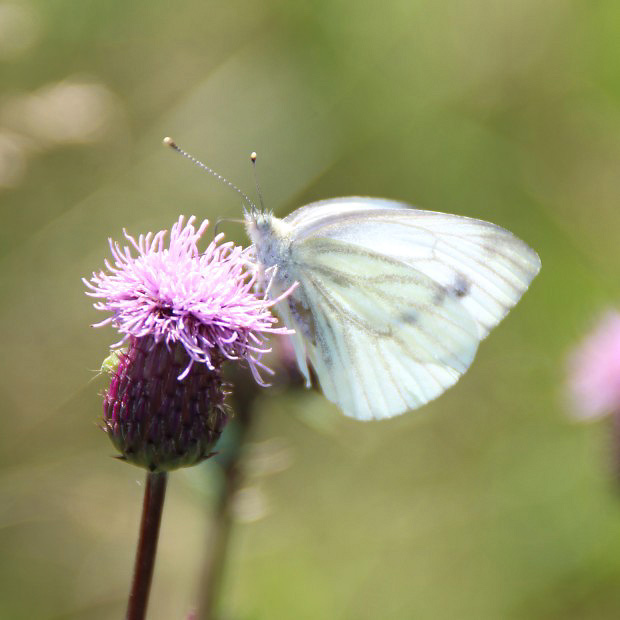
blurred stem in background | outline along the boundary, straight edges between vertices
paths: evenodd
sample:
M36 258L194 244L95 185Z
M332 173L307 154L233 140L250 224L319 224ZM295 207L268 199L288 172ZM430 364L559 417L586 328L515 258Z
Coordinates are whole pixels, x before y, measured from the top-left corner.
M143 620L146 615L148 600L153 573L160 527L166 491L168 476L167 472L147 472L142 516L132 584L126 618L128 620Z
M612 455L612 469L613 481L616 493L620 493L620 409L613 412L611 421L612 427L611 449Z
M254 402L259 393L258 385L237 373L233 382L235 389L232 395L234 415L226 430L229 442L217 459L221 464L222 478L214 504L200 586L197 620L214 620L217 616L218 600L223 578L233 519L233 506L236 493L243 483L243 468L242 463L246 445L255 421L253 416Z
M215 620L221 616L220 593L226 568L226 562L235 514L236 497L238 492L247 482L247 478L256 475L256 471L249 471L245 461L251 437L259 421L257 415L257 401L264 392L259 385L248 377L247 372L237 364L226 367L226 382L235 387L229 398L234 414L216 447L218 451L213 460L220 465L220 482L213 502L212 513L198 596L198 609L196 614L190 616L191 620ZM305 389L305 381L297 367L291 343L287 338L272 339L276 358L272 360L275 371L274 382L282 389ZM317 384L312 373L313 387Z

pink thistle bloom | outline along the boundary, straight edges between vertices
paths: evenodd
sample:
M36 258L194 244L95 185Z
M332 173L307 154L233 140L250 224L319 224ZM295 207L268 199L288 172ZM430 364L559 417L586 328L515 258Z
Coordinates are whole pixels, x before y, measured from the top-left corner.
M140 236L136 239L124 231L129 246L122 246L110 239L109 243L114 262L104 261L108 272L100 271L84 282L90 290L87 295L104 300L94 304L96 309L111 312L111 316L94 326L113 324L124 337L117 347L130 337L141 338L149 336L157 343L181 343L191 360L179 377L183 380L194 363L202 363L213 370L213 356L218 353L230 360L246 359L257 383L265 386L259 371L271 372L259 359L271 350L265 346L264 335L268 333L287 334L293 333L285 327L276 327L277 320L270 311L271 307L291 292L272 300L254 293L258 272L247 251L231 242L219 243L224 235L218 234L203 253L199 251L197 244L209 224L205 219L198 229L194 228L195 217L191 216L185 225L182 215L172 228L169 247L164 246L166 231Z
M201 253L197 244L209 224L206 220L196 229L193 216L185 223L182 216L172 227L169 244L165 244L166 231L134 237L124 232L129 245L122 246L110 240L113 262L105 261L106 270L93 274L90 280L84 279L89 295L98 299L94 307L112 314L96 326L113 324L123 336L116 348L127 342L127 350L119 355L103 403L103 426L123 459L153 471L164 471L195 464L209 457L229 417L230 411L225 401L230 386L224 382L220 368L225 360L246 360L257 383L264 385L260 372L273 372L261 362L262 356L270 351L263 340L267 334L290 334L290 329L276 326L277 320L269 310L292 290L275 299L268 299L266 291L260 296L255 290L260 271L252 261L248 251L229 242L223 243L221 233Z
M607 414L620 412L620 313L610 310L599 322L595 328L572 353L569 359L569 387L574 403L574 415L580 419L595 419Z

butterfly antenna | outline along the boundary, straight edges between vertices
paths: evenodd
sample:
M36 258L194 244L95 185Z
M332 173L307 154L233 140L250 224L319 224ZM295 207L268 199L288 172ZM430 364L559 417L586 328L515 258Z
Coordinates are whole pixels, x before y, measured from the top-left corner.
M262 212L265 212L265 208L262 194L258 179L257 171L256 167L257 153L253 151L250 156L252 164L255 182L261 208Z
M176 144L173 139L169 137L165 137L163 140L163 144L170 147L184 157L188 159L193 163L207 172L239 194L242 198L251 212L257 211L257 208L254 202L240 189L220 174L191 155Z

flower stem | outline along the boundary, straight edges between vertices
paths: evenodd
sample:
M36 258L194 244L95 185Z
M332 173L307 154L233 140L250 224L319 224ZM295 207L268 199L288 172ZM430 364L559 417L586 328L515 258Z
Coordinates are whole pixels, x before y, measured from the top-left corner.
M163 506L166 490L168 476L167 472L147 472L142 516L132 585L127 610L126 620L144 620L146 612L153 573Z

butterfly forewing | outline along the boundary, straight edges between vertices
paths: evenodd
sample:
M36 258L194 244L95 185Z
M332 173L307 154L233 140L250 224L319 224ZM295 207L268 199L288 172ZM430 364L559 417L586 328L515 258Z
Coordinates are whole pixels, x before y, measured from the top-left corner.
M402 203L366 198L350 198L325 201L303 207L289 216L295 218L295 244L314 237L329 238L373 250L379 254L405 262L459 296L463 305L478 324L480 338L484 338L518 300L540 268L540 260L535 252L511 233L493 224L479 220L435 212L407 208ZM338 214L344 205L346 209L342 214ZM321 215L312 215L317 209Z

